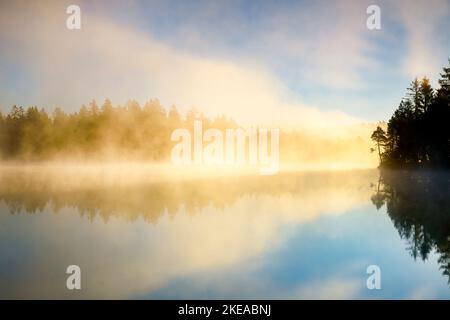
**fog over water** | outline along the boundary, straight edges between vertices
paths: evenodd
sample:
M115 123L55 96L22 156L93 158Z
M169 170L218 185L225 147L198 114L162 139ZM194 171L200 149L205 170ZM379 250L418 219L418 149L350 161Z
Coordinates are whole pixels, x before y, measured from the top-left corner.
M442 254L432 249L425 262L419 258L415 261L386 211L383 201L389 201L389 189L380 183L378 170L359 170L283 172L274 176L261 176L250 173L212 175L198 173L170 174L160 169L111 165L110 169L95 167L3 167L0 171L0 273L2 298L273 298L374 298L449 297L448 278L441 274L438 261ZM65 289L66 267L72 264L80 265L82 272L82 290L76 292ZM366 267L372 264L380 265L383 290L367 290L366 285ZM427 224L422 221L423 230L429 230ZM431 238L439 240L434 231ZM381 204L380 210L373 204Z

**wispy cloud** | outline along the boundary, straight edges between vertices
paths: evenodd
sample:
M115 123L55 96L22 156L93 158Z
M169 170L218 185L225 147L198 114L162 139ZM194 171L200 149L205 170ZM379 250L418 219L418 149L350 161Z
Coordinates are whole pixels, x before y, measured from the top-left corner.
M448 55L449 40L442 28L449 16L449 1L384 1L380 3L382 10L382 30L371 32L366 27L366 9L370 1L266 2L251 3L243 1L217 2L199 1L189 3L175 1L132 1L125 12L122 1L96 2L81 2L83 10L83 30L73 32L65 29L65 7L70 2L2 2L0 14L0 70L0 106L8 109L12 103L60 106L72 110L93 98L101 100L107 97L120 104L130 97L142 102L157 96L165 105L176 104L183 109L194 106L210 114L225 113L244 122L290 122L294 119L300 125L318 130L359 122L354 115L373 120L381 114L390 114L410 77L426 75L436 77Z
M290 98L290 93L282 83L261 67L218 58L199 57L157 41L151 34L121 25L107 19L84 13L82 29L78 31L70 31L65 28L63 6L42 7L37 6L28 13L21 13L22 20L5 10L1 16L3 26L0 36L10 49L3 52L6 57L26 70L28 76L35 80L28 82L29 90L26 97L16 96L19 104L37 104L50 107L61 106L72 110L93 98L100 100L109 97L114 101L123 103L126 99L134 98L141 102L157 96L165 105L177 104L182 110L194 106L208 115L227 114L242 123L253 124L270 123L275 125L294 124L299 125L305 130L320 131L354 124L360 121L339 111L324 112L313 106L309 106ZM30 19L29 14L37 15L40 19Z
M444 0L435 0L431 1L419 1L412 3L408 1L395 2L398 8L400 22L402 22L406 32L406 57L403 64L403 71L408 75L412 77L416 77L428 76L436 79L444 61L447 58L444 53L446 48L441 42L443 39L436 35L439 28L442 28L442 24L448 17L450 13L450 5L448 1Z

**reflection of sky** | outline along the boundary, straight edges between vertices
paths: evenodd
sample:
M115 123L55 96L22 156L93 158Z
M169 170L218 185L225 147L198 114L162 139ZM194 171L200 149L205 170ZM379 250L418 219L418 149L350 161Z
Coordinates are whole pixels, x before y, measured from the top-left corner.
M324 216L310 223L289 228L289 239L277 250L269 252L251 263L249 268L242 268L243 272L232 270L226 272L197 275L193 277L174 280L163 288L143 297L148 298L202 298L206 294L212 298L284 298L288 299L329 298L360 298L367 299L378 298L397 299L420 298L450 298L450 293L445 278L440 274L436 255L431 255L426 264L419 259L416 263L405 249L406 244L400 240L398 234L387 215L369 205L365 207L352 210L341 216ZM380 265L382 278L382 291L366 289L366 267L372 264ZM225 290L219 284L226 283Z
M329 192L320 197L299 195L295 197L245 197L222 211L207 207L195 216L189 216L182 211L172 218L166 215L154 225L140 220L129 222L113 217L106 224L98 218L91 223L68 208L53 214L48 207L41 213L9 215L4 205L0 206L0 277L2 281L1 297L44 297L189 298L410 298L418 297L433 298L449 298L446 280L440 273L435 256L431 255L427 262L414 262L384 210L377 211L369 202L353 195L334 209L326 203L337 196ZM82 291L74 293L65 289L65 267L70 264L79 264L82 269ZM382 274L382 291L370 291L366 289L366 267L371 264L380 265Z

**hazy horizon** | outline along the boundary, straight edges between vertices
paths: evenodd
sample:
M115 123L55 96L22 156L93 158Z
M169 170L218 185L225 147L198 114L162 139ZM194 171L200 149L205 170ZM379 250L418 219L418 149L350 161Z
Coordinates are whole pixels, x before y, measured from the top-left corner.
M345 125L376 122L386 119L398 103L404 89L414 77L429 76L435 85L440 69L446 62L450 45L448 31L450 8L448 1L381 1L381 30L368 30L366 25L368 1L349 1L319 1L314 3L283 1L275 5L269 1L247 2L236 1L224 2L195 1L188 5L181 1L129 1L125 11L119 1L98 2L82 1L43 1L38 3L22 1L3 1L0 5L0 71L0 111L7 112L13 104L25 106L37 105L51 110L58 106L71 113L92 99L102 102L106 97L118 104L125 104L128 99L135 99L141 104L156 97L166 106L177 105L182 112L194 107L208 115L227 114L242 123L290 124L309 130L329 130ZM81 30L68 30L65 26L66 6L77 3L82 9ZM419 15L426 8L427 15Z

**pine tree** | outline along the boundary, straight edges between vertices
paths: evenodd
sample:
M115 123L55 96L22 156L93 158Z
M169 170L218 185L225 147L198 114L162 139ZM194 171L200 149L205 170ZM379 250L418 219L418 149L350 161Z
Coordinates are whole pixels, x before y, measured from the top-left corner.
M384 148L385 147L387 143L387 139L385 131L379 126L378 125L376 129L372 134L371 139L375 142L379 156L380 164L382 163L382 148Z
M407 101L410 101L413 108L414 114L417 115L423 112L423 105L422 103L423 99L421 89L421 85L418 79L416 77L411 83L409 88L406 90L408 91L406 97Z
M425 77L421 80L420 85L420 96L421 100L420 103L422 107L422 112L427 112L434 99L434 91L432 87L428 78Z
M444 67L443 69L443 73L440 74L441 78L438 82L439 82L440 88L438 92L439 94L445 97L450 101L450 58L449 61L449 67Z

